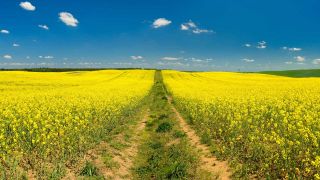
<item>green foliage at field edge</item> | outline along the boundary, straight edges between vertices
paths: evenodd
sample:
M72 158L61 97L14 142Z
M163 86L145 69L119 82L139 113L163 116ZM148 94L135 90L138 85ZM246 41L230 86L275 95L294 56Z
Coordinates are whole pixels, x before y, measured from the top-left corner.
M295 70L277 71L262 71L258 73L273 75L283 76L290 77L300 78L311 77L320 77L320 69L307 69L303 70Z

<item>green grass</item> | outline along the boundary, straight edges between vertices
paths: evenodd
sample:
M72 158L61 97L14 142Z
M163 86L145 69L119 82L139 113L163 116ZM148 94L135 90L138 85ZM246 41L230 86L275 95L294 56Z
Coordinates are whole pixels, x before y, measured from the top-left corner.
M121 150L120 151L130 146L128 145L123 143L115 140L113 141L112 141L109 143L111 147L117 150Z
M86 162L86 163L82 170L80 174L82 176L98 176L99 174L98 175L98 170L92 163L88 162Z
M107 168L111 169L118 168L120 167L119 163L118 163L114 161L112 156L106 153L105 152L102 156L103 163L104 163Z
M258 73L273 75L283 76L290 77L302 78L305 77L320 77L320 69L308 69L304 70L294 70L278 71L263 71Z
M142 145L140 145L138 154L134 163L133 173L134 175L133 179L212 179L203 177L212 177L200 170L200 166L199 155L189 143L189 141L179 125L178 120L167 101L165 89L163 86L161 72L157 71L155 77L155 82L150 99L150 114L149 119L146 125L146 129L143 135L144 139Z
M167 132L171 131L172 127L172 124L169 122L164 122L160 124L159 123L158 129L157 127L156 132L161 133Z

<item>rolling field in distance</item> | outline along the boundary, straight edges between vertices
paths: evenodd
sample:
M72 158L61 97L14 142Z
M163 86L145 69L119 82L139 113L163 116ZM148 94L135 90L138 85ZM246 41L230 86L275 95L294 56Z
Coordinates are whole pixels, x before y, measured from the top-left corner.
M295 70L279 71L263 71L259 73L266 74L282 76L292 77L301 78L306 77L304 78L313 77L320 77L320 69L308 69L304 70Z
M0 71L0 96L0 123L0 179L172 179L320 179L320 81L317 70L310 70L254 73L210 72L182 72L170 70L113 70L85 71L53 70L47 69L42 72L10 71Z

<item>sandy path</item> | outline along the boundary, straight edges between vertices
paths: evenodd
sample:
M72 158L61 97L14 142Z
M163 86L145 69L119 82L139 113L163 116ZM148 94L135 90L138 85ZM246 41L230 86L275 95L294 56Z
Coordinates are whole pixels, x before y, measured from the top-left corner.
M201 143L200 139L196 134L194 130L189 126L181 115L177 110L172 103L172 98L168 96L168 101L172 108L172 109L176 115L183 130L187 135L190 140L191 145L197 148L198 152L201 152L200 157L201 164L201 168L207 171L219 176L219 179L224 180L228 180L230 179L232 174L229 167L227 162L225 161L220 161L214 156L212 154L209 149L210 148L206 145Z
M79 164L83 164L87 161L92 162L98 170L101 175L106 179L115 179L113 180L129 179L132 177L131 173L131 169L133 165L133 161L138 152L138 147L141 142L141 136L142 132L145 127L145 124L149 115L149 111L147 111L144 116L136 125L132 125L127 128L135 130L131 137L129 147L128 147L121 151L117 150L113 148L106 142L102 142L93 149L89 150ZM110 169L104 163L101 154L102 150L106 150L112 154L112 160L119 165L119 167ZM74 180L79 179L75 172L78 171L73 169L67 169L66 176L62 180ZM119 140L124 142L123 137L123 133L121 133L114 138Z
M115 170L113 173L113 178L111 175L111 178L117 180L124 179L129 179L132 177L131 173L131 169L133 166L133 161L138 152L138 146L140 145L141 141L141 135L143 130L144 130L147 119L149 115L148 111L144 116L142 120L134 127L134 134L131 140L130 147L126 148L123 152L118 152L113 158L114 161L118 163L121 166Z

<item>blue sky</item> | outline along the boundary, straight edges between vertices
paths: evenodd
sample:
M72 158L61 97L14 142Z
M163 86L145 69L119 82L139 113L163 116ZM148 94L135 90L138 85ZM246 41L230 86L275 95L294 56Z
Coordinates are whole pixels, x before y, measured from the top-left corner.
M136 67L169 68L185 70L201 70L250 71L288 69L320 68L320 1L316 0L211 0L115 0L69 1L61 0L31 0L25 1L9 0L0 2L0 68L57 67Z

